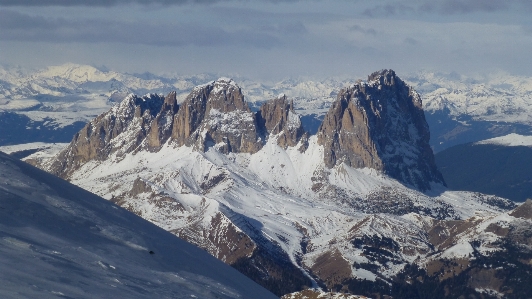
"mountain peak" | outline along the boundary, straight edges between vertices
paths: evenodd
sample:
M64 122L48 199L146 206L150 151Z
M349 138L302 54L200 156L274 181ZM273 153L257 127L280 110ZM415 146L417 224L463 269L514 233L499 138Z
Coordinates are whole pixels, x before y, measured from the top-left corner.
M371 168L381 171L406 184L422 190L429 190L431 182L444 183L443 178L436 168L432 151L429 145L430 133L423 113L421 98L417 92L407 85L391 70L381 70L370 75L367 82L359 82L340 91L335 101L326 115L318 133L319 142L325 147L324 159L327 166L331 168L339 164L343 163L356 168Z
M373 73L368 76L368 82L376 81L377 82L382 85L393 85L396 83L395 80L397 78L396 75L395 71L394 71L390 69L382 69L384 70L377 71Z

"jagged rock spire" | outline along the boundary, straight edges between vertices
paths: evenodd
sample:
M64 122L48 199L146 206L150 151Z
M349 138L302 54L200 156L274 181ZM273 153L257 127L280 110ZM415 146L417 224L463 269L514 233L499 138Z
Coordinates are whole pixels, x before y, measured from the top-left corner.
M258 114L258 118L259 126L263 128L268 135L271 134L277 136L277 142L281 147L286 148L289 146L296 146L302 138L306 139L307 137L304 130L299 116L294 112L293 101L288 101L285 95L283 94L269 101L262 105Z
M179 146L184 145L196 147L199 151L205 151L208 146L217 146L219 150L225 153L234 152L254 153L260 149L262 145L259 141L259 134L257 130L255 115L250 109L239 86L231 79L221 78L216 81L196 87L183 103L180 110L174 119L174 128L171 136Z

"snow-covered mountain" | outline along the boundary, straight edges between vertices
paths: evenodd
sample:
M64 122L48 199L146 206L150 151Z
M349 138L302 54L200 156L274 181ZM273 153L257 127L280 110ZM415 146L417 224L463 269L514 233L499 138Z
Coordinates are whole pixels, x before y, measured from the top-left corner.
M278 298L232 268L224 264L199 248L184 241L110 202L58 178L0 152L0 298L228 298Z
M426 289L437 291L446 286L449 296L462 292L474 294L493 292L518 297L521 291L502 268L484 269L479 261L497 258L498 263L515 263L510 252L519 254L518 270L528 269L531 245L525 236L532 226L528 212L530 202L518 207L509 200L477 193L447 191L434 165L434 158L428 148L428 133L418 94L391 71L383 71L338 92L317 135L306 133L295 105L284 96L274 97L253 113L246 104L243 90L232 80L224 78L195 87L183 102L179 102L176 94L138 96L130 95L119 104L90 122L77 134L67 148L40 166L131 211L198 246L237 269L278 295L317 285L329 291L342 291L374 297L392 294L396 298L416 298L408 295ZM502 283L498 284L484 277L491 277Z
M424 108L428 122L431 128L432 139L431 144L436 152L455 145L473 142L505 135L511 133L520 133L526 135L532 135L532 78L515 76L501 73L487 75L470 78L456 74L445 74L422 72L407 77L406 81L413 85L422 95Z

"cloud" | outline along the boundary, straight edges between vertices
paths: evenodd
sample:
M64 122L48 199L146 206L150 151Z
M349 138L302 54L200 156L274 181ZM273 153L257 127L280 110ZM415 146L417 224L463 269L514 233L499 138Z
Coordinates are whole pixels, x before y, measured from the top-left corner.
M106 7L124 4L141 4L145 5L152 4L175 5L180 5L189 3L208 4L221 1L223 0L0 0L0 6L95 6Z
M403 1L389 0L387 1L381 1L381 3L365 9L362 14L369 17L386 17L408 15L412 16L421 13L434 13L442 15L447 15L468 14L481 12L485 12L489 13L494 12L505 11L513 8L518 11L524 10L529 12L532 11L532 1L528 0L439 0L405 0Z
M235 2L235 0L0 0L0 6L58 6L69 7L80 6L103 7L108 7L120 5L134 4L147 5L172 5L195 4L211 4L221 2ZM282 3L287 2L298 2L302 0L257 0L258 2Z
M40 16L32 16L13 11L3 10L0 14L0 40L14 41L67 43L71 42L104 43L110 42L117 43L150 45L155 46L183 46L190 45L206 47L227 46L233 45L260 48L271 48L277 46L282 42L274 35L268 33L241 29L233 31L228 31L218 27L186 23L174 24L148 24L144 22L122 22L110 20L93 19L75 20L60 18L47 18Z
M434 1L426 2L419 7L421 11L433 12L437 12L445 14L465 14L479 12L492 12L504 10L507 10L514 1L488 0L444 0L442 1Z
M375 6L371 8L365 9L362 14L369 17L377 17L384 16L386 17L413 12L416 10L412 6L406 5L399 3L389 3L391 4L379 5Z
M355 32L359 32L364 34L376 36L377 35L377 31L375 29L371 28L367 29L359 25L354 25L349 27L349 30Z
M406 44L413 45L417 45L418 43L419 42L415 39L410 37L408 37L404 39L404 41Z

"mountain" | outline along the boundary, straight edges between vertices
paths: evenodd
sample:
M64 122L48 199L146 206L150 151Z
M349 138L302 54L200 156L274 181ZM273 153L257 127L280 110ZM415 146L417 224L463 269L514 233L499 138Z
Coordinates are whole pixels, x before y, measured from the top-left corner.
M527 237L530 221L517 205L506 199L477 193L447 191L437 169L428 143L429 135L419 95L390 69L371 74L366 81L359 81L339 91L316 135L306 132L294 103L281 95L272 98L253 111L245 100L243 89L230 79L222 78L198 86L180 103L175 94L138 96L131 95L105 113L88 123L58 155L44 162L41 167L113 202L200 247L243 273L279 296L318 286L325 291L344 292L378 298L428 298L411 295L436 290L439 296L453 296L461 292L488 297L491 291L517 297L530 290L514 281L512 276L501 270L484 270L478 261L497 259L499 263L511 263L520 271L528 274L530 257ZM461 273L455 269L455 264L465 269ZM453 270L457 277L446 274Z
M518 202L522 202L532 197L532 172L529 167L532 162L532 137L515 134L511 134L490 139L478 142L455 146L439 152L435 156L437 164L451 189L479 192L487 194L491 194L510 199Z
M277 298L235 270L216 259L204 251L184 241L108 201L47 173L0 152L0 249L0 283L0 297L8 298L208 298Z
M430 183L436 182L444 184L443 179L435 166L432 151L429 145L430 133L423 112L421 97L414 89L408 86L390 70L385 70L369 75L367 83L359 83L340 91L338 98L326 115L318 133L318 143L324 146L325 154L325 164L330 167L343 163L356 168L370 168L382 171L391 177L424 191L430 188Z
M437 152L455 145L479 141L490 138L502 136L512 133L518 133L524 135L532 135L532 78L516 76L503 73L487 74L475 77L468 77L454 73L448 74L425 72L420 72L414 75L409 76L404 80L413 86L423 95L425 114L431 130L432 137L431 146Z

